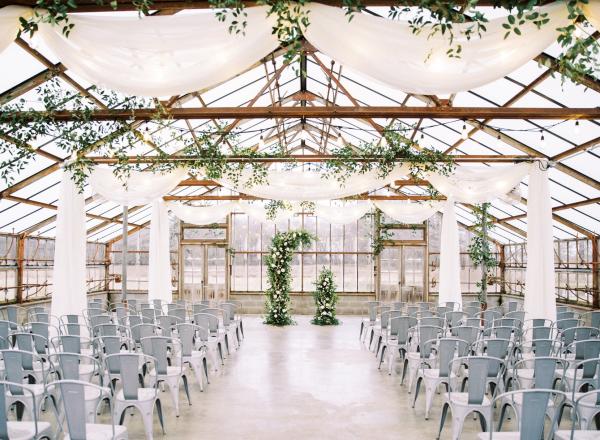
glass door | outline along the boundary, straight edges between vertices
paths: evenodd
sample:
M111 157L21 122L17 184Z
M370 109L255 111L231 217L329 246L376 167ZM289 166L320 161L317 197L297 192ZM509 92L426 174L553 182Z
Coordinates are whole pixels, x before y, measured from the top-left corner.
M386 302L399 301L415 302L423 300L424 296L425 278L425 255L426 247L417 245L396 245L394 246L385 246L380 255L380 301Z
M182 298L188 301L215 300L221 301L227 299L226 278L226 250L225 245L207 244L184 244L182 247Z

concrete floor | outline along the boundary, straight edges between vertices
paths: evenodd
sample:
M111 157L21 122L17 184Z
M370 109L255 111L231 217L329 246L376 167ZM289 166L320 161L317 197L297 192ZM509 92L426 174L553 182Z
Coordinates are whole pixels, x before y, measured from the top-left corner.
M259 317L244 317L246 337L239 351L231 354L221 374L213 375L208 389L201 393L196 383L192 381L192 406L188 406L183 390L180 395L181 417L175 418L168 392L163 393L163 404L166 408L166 437L162 436L158 422L155 423L154 438L184 439L221 438L294 440L299 439L413 439L432 440L436 437L441 409L439 399L435 404L429 421L424 420L424 392L422 391L416 408L412 410L410 397L399 383L399 376L378 371L374 355L365 349L358 340L360 321L359 317L341 317L342 325L335 327L311 326L309 316L295 316L299 325L281 328L263 325ZM126 418L130 439L144 439L140 416L136 414ZM478 423L469 417L462 439L473 439L479 428ZM449 417L441 439L451 438L451 422Z

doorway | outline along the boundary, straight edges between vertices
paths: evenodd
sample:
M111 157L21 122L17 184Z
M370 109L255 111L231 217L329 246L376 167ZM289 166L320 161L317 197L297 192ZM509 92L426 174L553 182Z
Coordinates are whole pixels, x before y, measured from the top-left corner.
M380 301L388 302L398 301L413 302L426 300L425 290L426 282L425 273L426 263L426 245L391 245L383 248L380 257Z
M182 259L181 264L182 270L181 285L182 299L193 302L205 300L212 300L223 301L227 299L227 276L226 245L223 244L205 243L183 244L181 248Z

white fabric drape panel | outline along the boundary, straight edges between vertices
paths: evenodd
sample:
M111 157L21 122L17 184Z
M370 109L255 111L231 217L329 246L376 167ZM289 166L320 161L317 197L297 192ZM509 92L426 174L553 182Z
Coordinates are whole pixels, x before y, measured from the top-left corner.
M434 188L448 197L452 197L456 202L477 204L478 203L489 202L495 199L503 198L521 182L529 172L529 163L523 163L517 165L493 167L465 166L456 167L453 173L449 176L433 173L428 174L427 178Z
M341 205L322 205L317 203L314 210L314 214L318 217L325 220L330 223L335 224L346 224L354 222L361 218L372 209L372 204L366 201L364 202L348 203Z
M456 302L462 306L462 301L460 275L461 271L460 262L460 249L459 242L458 225L455 211L454 200L448 199L444 206L441 232L440 247L439 288L439 293L438 300L440 305L450 301Z
M19 17L27 17L31 15L31 9L17 6L7 6L0 9L0 53L4 51L16 38L20 27Z
M588 4L581 4L583 10L586 18L596 29L600 31L600 1L596 0L590 0Z
M528 194L530 194L527 205L527 238L526 249L527 253L526 280L524 302L524 310L526 314L526 319L542 318L556 321L555 281L554 264L554 242L552 224L552 210L547 172L542 170L547 164L543 162L534 162L531 166Z
M79 191L69 173L62 171L57 206L56 230L53 273L53 290L51 298L51 314L59 317L66 314L74 314L81 315L83 310L87 307L86 264L86 221L84 196Z
M273 222L275 223L286 220L290 218L294 215L295 211L293 210L277 210L275 218L271 219L268 218L266 208L261 204L252 204L245 202L238 202L239 211L243 212L257 221L262 223Z
M152 203L152 208L150 229L149 246L148 281L148 300L151 301L156 299L171 303L172 297L170 253L169 237L170 239L168 211L165 203L161 200L157 200Z
M439 202L417 203L398 201L375 201L372 203L386 215L404 224L413 224L422 223L443 208L444 204Z
M93 191L101 195L106 199L122 205L128 205L128 206L148 204L167 194L178 185L179 182L184 179L187 174L187 170L179 168L164 174L148 172L131 171L130 176L123 180L113 174L112 169L103 167L95 167L91 172L89 181Z
M557 28L569 25L567 9L562 1L548 6L540 7L540 11L547 12L550 22L538 30L534 24L528 23L521 27L523 36L512 34L505 39L506 30L501 25L507 21L505 17L491 20L486 25L487 31L479 38L476 34L469 40L459 34L460 29L464 29L472 24L454 24L455 36L454 47L459 44L463 47L459 58L449 58L446 53L449 47L447 38L439 33L430 37L427 28L415 36L406 21L396 21L364 14L355 14L350 22L344 10L315 3L310 3L310 26L303 32L308 41L320 51L345 66L408 93L427 94L446 94L469 90L484 85L501 78L525 64L553 43L559 35Z
M243 172L237 181L225 177L213 179L225 187L243 193L267 199L278 200L303 201L308 200L327 200L346 197L378 189L406 176L409 172L409 167L402 165L398 166L384 178L379 178L377 170L371 171L361 174L350 175L343 183L333 179L324 179L321 172L302 172L270 170L267 174L265 184L249 185L251 174L250 170Z
M95 84L128 94L143 96L173 96L203 89L217 84L238 74L269 54L279 46L277 38L272 34L273 18L268 18L265 7L247 8L247 26L243 35L229 32L227 23L219 22L212 10L168 16L144 17L84 16L71 14L68 19L74 26L68 38L63 35L60 27L40 23L39 32L45 44L68 68L79 76Z
M186 223L198 225L206 225L220 222L224 220L229 213L235 211L238 206L237 202L228 203L203 207L190 206L175 202L170 202L167 206L170 211L177 217Z

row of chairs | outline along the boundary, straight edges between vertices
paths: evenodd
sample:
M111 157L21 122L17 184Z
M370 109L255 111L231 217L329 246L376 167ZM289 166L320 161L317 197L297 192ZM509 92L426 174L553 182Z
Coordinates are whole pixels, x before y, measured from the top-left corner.
M392 374L398 358L403 366L401 384L409 375L408 394L414 392L413 407L416 403L421 386L425 387L425 418L428 420L435 393L441 385L445 387L444 401L440 423L440 434L444 426L448 411L452 411L453 439L459 439L465 418L472 412L478 413L483 431L491 429L493 407L502 407L499 423L501 428L508 408L512 408L518 420L531 419L529 411L537 401L536 408L543 407L541 422L537 426L543 426L544 414L554 422L547 431L555 432L562 417L563 407L569 406L581 429L577 435L584 435L595 415L600 413L600 395L590 394L583 399L581 392L589 388L600 389L600 331L597 311L582 317L572 310L557 310L557 322L541 319L527 320L523 311L513 308L509 311L497 309L474 313L464 312L451 305L440 307L417 306L418 312L413 314L414 306L403 304L385 304L371 302L369 316L361 322L360 339L376 354L380 368L384 361L388 361L388 373ZM540 440L540 433L529 424L518 424L522 439Z
M6 415L15 404L17 421L0 418L0 438L5 431L8 438L13 438L18 432L19 438L53 438L52 425L45 421L38 422L41 408L50 405L54 411L59 432L67 431L70 438L84 439L93 434L93 438L127 438L127 429L122 425L128 408L137 408L142 416L146 438L153 439L152 427L154 408L164 432L164 417L160 389L168 388L175 414L179 417L179 392L182 384L189 404L191 400L188 377L193 374L202 392L209 383L209 370L219 371L231 351L238 348L243 338L242 318L236 314L237 305L232 303L208 304L163 303L137 304L108 304L94 300L81 315L51 316L43 308L28 311L24 320L0 320L0 350L2 375L0 405ZM106 405L109 409L111 424L98 424L95 418ZM32 422L21 421L24 412ZM143 311L153 309L153 314ZM31 383L24 385L23 380Z

